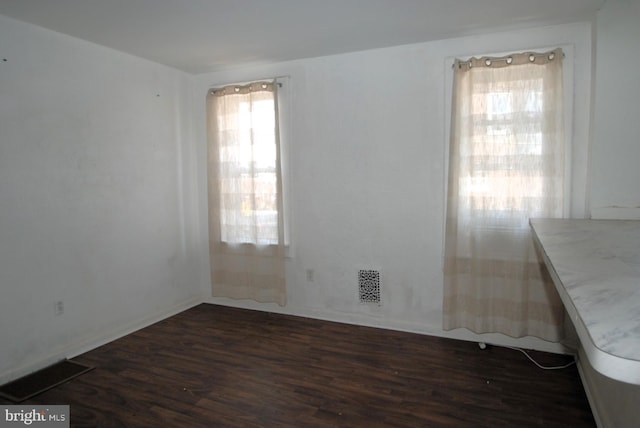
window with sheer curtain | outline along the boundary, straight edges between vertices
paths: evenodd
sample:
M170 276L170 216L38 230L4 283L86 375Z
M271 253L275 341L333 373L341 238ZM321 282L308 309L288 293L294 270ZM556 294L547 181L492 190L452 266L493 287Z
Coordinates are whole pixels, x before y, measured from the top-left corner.
M253 300L285 304L283 202L278 109L277 82L254 82L246 85L233 85L209 91L207 99L208 143L209 221L212 288L214 296Z
M478 58L455 62L445 240L444 293L444 329L464 327L478 333L496 332L518 337L531 335L555 342L562 337L563 309L556 291L536 251L528 222L530 217L562 217L564 210L564 157L562 51L558 49L552 52L515 54L499 58Z

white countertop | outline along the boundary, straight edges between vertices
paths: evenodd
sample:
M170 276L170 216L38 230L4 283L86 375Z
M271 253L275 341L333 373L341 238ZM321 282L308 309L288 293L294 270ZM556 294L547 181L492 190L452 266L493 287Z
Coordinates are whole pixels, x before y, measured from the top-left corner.
M593 368L611 378L625 382L640 385L640 221L633 220L531 219L530 223L534 233L534 238L544 251L545 261L568 313L572 319L585 352Z

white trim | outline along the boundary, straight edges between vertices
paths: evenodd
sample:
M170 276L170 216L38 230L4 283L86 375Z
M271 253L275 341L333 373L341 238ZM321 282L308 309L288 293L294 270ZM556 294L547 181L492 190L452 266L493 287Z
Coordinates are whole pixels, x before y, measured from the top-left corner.
M278 97L278 101L280 144L281 175L282 183L284 229L286 256L288 258L293 258L294 254L293 223L292 197L293 193L293 186L291 168L292 126L292 115L293 109L291 84L289 76L283 76L276 80L284 84L277 91Z
M41 369L65 358L72 358L92 350L120 338L191 308L199 304L204 303L202 297L188 299L180 302L169 308L157 311L150 315L117 327L99 334L98 336L90 335L85 336L71 343L66 344L51 350L48 354L37 359L24 362L21 366L0 374L0 385Z
M409 322L403 320L384 318L378 318L374 315L361 314L350 312L342 312L304 307L296 307L289 305L282 307L275 304L260 303L249 300L237 300L229 298L214 297L204 300L208 303L237 308L276 313L326 321L412 333L444 338L474 342L481 342L497 346L517 347L559 354L573 354L573 350L560 343L549 342L535 337L515 338L500 334L477 334L465 329L458 329L450 331L426 328L423 323Z

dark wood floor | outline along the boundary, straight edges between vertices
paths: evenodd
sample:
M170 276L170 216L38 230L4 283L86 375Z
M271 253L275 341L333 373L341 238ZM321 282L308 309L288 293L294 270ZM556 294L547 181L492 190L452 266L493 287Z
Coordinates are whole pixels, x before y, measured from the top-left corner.
M76 361L96 366L94 370L28 401L34 404L70 404L72 426L111 427L317 427L331 426L350 427L595 427L594 421L575 366L560 371L544 371L537 368L520 353L510 349L495 347L482 350L474 343L203 304L78 357ZM534 352L540 362L550 365L564 365L571 357Z

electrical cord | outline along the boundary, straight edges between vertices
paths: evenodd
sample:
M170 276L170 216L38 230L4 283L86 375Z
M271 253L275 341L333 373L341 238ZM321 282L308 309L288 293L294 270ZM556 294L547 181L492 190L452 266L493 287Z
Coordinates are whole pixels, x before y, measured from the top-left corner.
M544 366L539 363L524 350L519 348L514 347L506 346L506 348L518 351L522 353L532 362L538 367L541 369L546 370L558 370L567 368L575 364L576 364L575 358L573 361L561 366Z

